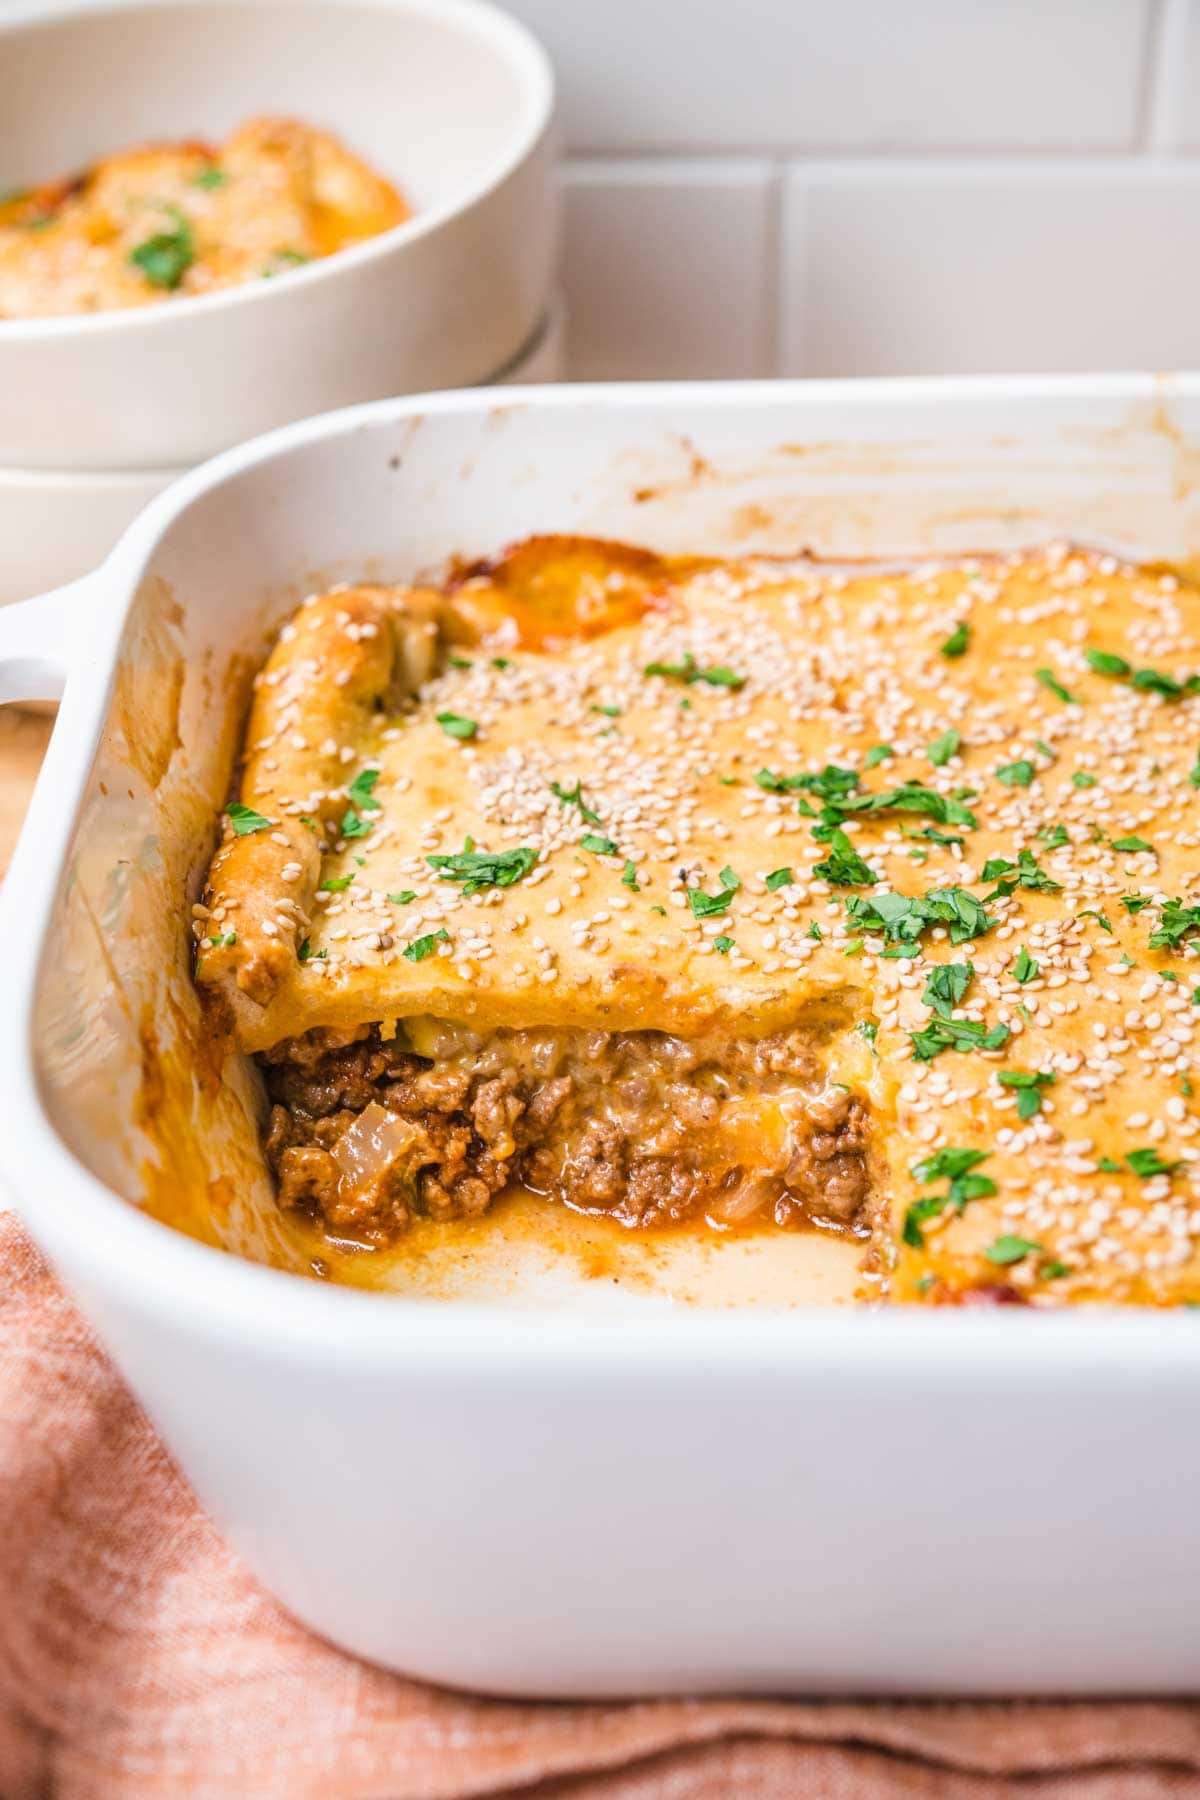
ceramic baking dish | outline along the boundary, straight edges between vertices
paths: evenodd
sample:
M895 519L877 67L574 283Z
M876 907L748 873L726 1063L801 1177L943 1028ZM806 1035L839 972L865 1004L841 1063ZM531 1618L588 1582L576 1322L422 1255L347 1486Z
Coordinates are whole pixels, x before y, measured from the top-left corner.
M0 1025L0 1171L35 1236L78 1298L214 1518L257 1574L302 1619L350 1650L441 1681L532 1696L703 1690L938 1693L1194 1691L1200 1679L1192 1584L1200 1578L1194 1498L1200 1484L1200 1327L1191 1314L878 1313L809 1303L768 1277L724 1307L574 1279L550 1258L446 1302L333 1287L262 1263L289 1261L249 1120L253 1089L237 1063L221 1071L204 1039L188 976L185 905L209 856L249 675L270 626L313 584L366 573L401 578L537 530L580 528L686 549L810 546L833 555L1018 545L1067 533L1133 553L1186 559L1200 551L1200 379L1104 379L528 389L390 402L291 427L216 460L155 500L95 577L0 615L0 679L8 696L65 692L59 723L1 902L7 990Z
M189 135L218 140L252 114L289 113L331 131L399 187L414 207L413 217L390 231L275 279L128 310L57 318L0 320L0 467L30 471L147 470L184 467L266 429L323 410L385 395L488 382L530 342L550 303L557 246L553 72L544 51L523 25L485 0L4 0L0 19L0 189L32 184L84 166L101 151ZM66 94L87 95L83 106L61 104Z

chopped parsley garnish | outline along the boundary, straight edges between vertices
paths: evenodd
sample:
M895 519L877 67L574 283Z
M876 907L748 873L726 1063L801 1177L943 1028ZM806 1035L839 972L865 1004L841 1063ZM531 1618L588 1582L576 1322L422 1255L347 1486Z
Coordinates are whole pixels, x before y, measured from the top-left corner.
M1007 1043L1010 1033L1007 1025L999 1023L989 1029L977 1021L952 1018L953 1008L961 1003L974 976L974 965L970 961L960 964L945 964L931 970L922 997L924 1004L931 1008L935 1016L923 1030L909 1034L914 1060L930 1062L945 1049L960 1051L1000 1049Z
M812 872L814 876L836 886L846 887L873 886L879 879L873 870L855 850L848 836L840 827L835 827L829 840L829 856L814 865Z
M940 645L940 654L947 659L959 658L965 653L969 645L970 629L968 623L964 621L957 624L950 636Z
M1176 948L1194 932L1200 931L1200 906L1186 906L1181 899L1170 899L1164 904L1158 926L1152 931L1149 941L1151 948Z
M1111 840L1111 847L1115 850L1128 853L1153 852L1153 846L1143 839L1135 835L1131 835L1117 839Z
M356 776L347 791L350 803L361 811L380 810L380 803L374 799L374 790L379 778L380 771L375 768L364 768Z
M1040 972L1040 964L1031 956L1023 945L1013 966L1012 972L1015 980L1023 985L1036 978Z
M1070 842L1069 834L1064 826L1060 823L1052 826L1047 825L1040 828L1038 834L1039 839L1047 849L1053 849L1068 846Z
M1076 770L1071 777L1072 784L1078 789L1089 789L1097 785L1097 778L1087 772Z
M151 285L170 291L176 289L195 260L195 246L190 226L184 214L175 206L169 210L176 223L175 231L155 233L130 252L128 260L141 271Z
M869 1044L874 1045L877 1038L879 1027L878 1020L860 1020L855 1028Z
M448 660L449 666L457 670L469 670L473 665L471 660L455 655L449 655Z
M555 781L550 784L552 793L565 805L575 807L587 822L598 826L602 824L601 817L582 799L581 780L577 780L573 789L568 790Z
M213 190L223 186L228 182L230 178L227 172L217 166L213 165L199 172L191 178L191 185L202 189Z
M237 942L237 932L232 930L222 935L209 937L208 943L214 948L235 946ZM301 947L300 960L305 960L304 951L308 943L307 938Z
M503 670L511 666L510 659L502 656L493 656L490 660L492 667L498 670Z
M666 908L660 904L655 904L651 906L650 911L665 917L667 916Z
M1058 1078L1053 1071L1002 1070L998 1072L997 1079L1001 1085L1016 1092L1018 1118L1025 1122L1040 1112L1042 1100L1041 1088L1054 1084Z
M1080 919L1087 918L1093 918L1107 934L1112 934L1112 925L1107 915L1097 909L1086 909L1076 916Z
M997 768L994 772L997 779L1005 786L1024 788L1029 787L1034 778L1036 771L1035 766L1026 759L1022 759Z
M1156 692L1167 698L1176 698L1200 691L1200 675L1193 674L1181 681L1170 674L1149 669L1135 670L1132 676L1132 684L1135 689Z
M341 876L328 876L320 884L320 890L328 892L341 892L348 888L355 878L353 872Z
M816 794L824 800L838 803L858 787L859 778L857 770L827 763L821 771L815 773L805 772L787 776L777 774L766 768L759 770L754 777L755 783L766 791L780 793L803 789Z
M961 1003L973 978L975 971L973 963L969 961L960 964L942 964L930 972L922 998L925 1005L946 1018L955 1006Z
M888 944L899 946L891 954L898 956L914 956L922 933L932 925L948 925L950 941L956 945L985 934L996 924L979 900L960 886L930 889L923 897L909 897L887 892L868 898L852 895L846 902L847 913L860 928L883 935Z
M449 935L443 926L436 932L419 937L406 946L402 953L407 960L419 962L434 954L439 943L449 941Z
M864 768L869 769L877 766L884 761L896 755L891 745L878 744L871 747L867 750L864 759Z
M460 740L468 740L475 737L479 728L477 722L449 711L436 714L436 721L447 735Z
M1148 1179L1161 1175L1169 1175L1181 1165L1176 1161L1167 1161L1162 1158L1156 1148L1147 1147L1133 1150L1125 1154L1125 1161L1132 1172L1141 1179Z
M955 728L948 728L930 743L927 748L928 759L935 766L940 767L945 765L958 751L961 745L961 736Z
M583 849L596 854L616 856L619 852L617 844L609 837L592 833L585 833L579 841Z
M636 864L630 859L626 859L621 879L622 884L636 892L641 890L637 877Z
M1156 692L1166 698L1174 699L1200 691L1200 675L1194 674L1181 680L1167 673L1151 669L1135 669L1124 657L1086 646L1085 655L1089 665L1095 672L1118 679L1127 679L1136 690Z
M1060 700L1066 703L1074 703L1074 697L1049 668L1040 668L1035 671L1036 679Z
M261 278L269 279L289 268L306 264L310 259L307 254L292 248L285 247L273 251L268 261L260 271Z
M821 926L816 920L811 920L808 926L806 934L808 938L818 942L823 941L823 934ZM1196 1004L1200 1004L1199 1000Z
M272 828L273 822L257 811L243 804L234 802L225 808L234 832L238 837L264 829Z
M306 937L300 945L297 953L299 962L304 963L310 960L325 960L328 954L327 950L323 949L314 953L312 950L310 937Z
M715 950L719 953L724 955L730 951L734 944L734 940L730 937L726 935L721 935L713 940Z
M710 895L697 887L690 887L686 890L689 904L694 917L701 919L718 916L725 913L740 887L740 881L728 866L721 873L720 878L726 885L716 895Z
M416 891L412 889L387 893L386 898L391 902L398 905L407 905L416 899Z
M380 803L373 798L380 771L370 767L360 770L347 790L350 803L342 819L340 829L342 837L348 839L361 838L370 832L372 825L361 816L366 812L377 812L381 810Z
M985 881L996 880L997 886L985 898L985 902L998 897L1008 897L1018 888L1052 893L1061 891L1061 885L1041 869L1036 859L1028 849L1022 849L1016 863L1002 857L991 858L985 863L981 879Z
M989 1261L999 1266L1009 1266L1019 1263L1029 1256L1040 1254L1044 1248L1040 1243L1010 1234L1006 1234L1001 1236L985 1249L984 1254Z
M745 684L746 678L721 665L714 666L704 669L699 667L692 653L687 652L679 663L652 662L644 667L644 674L648 676L659 676L691 684L701 682L718 687L737 689Z
M961 795L948 796L914 782L909 781L895 787L875 793L848 794L829 802L826 813L837 810L843 813L862 811L875 813L893 810L925 814L943 824L960 825L970 830L977 827L977 818L962 802Z
M1189 773L1189 780L1191 785L1200 787L1200 753L1198 753L1197 760Z
M609 718L615 718L621 716L621 708L617 706L613 705L592 704L590 708L591 711L605 716Z
M464 883L464 895L469 896L493 886L507 888L530 873L537 861L537 851L529 846L496 853L475 851L469 837L462 852L454 855L434 855L426 857L427 863L438 872L440 879Z
M1085 657L1089 665L1095 672L1112 677L1124 678L1132 675L1132 667L1123 657L1087 646L1085 650Z
M960 1215L971 1200L992 1196L997 1191L995 1182L990 1178L973 1172L991 1153L966 1148L946 1147L912 1166L911 1175L923 1186L944 1179L949 1183L945 1193L925 1196L910 1205L905 1214L902 1235L905 1243L916 1249L924 1248L923 1224L926 1220L940 1215L950 1206Z
M793 870L789 867L781 867L769 873L765 878L765 884L768 890L773 892L784 886L792 885L794 881Z

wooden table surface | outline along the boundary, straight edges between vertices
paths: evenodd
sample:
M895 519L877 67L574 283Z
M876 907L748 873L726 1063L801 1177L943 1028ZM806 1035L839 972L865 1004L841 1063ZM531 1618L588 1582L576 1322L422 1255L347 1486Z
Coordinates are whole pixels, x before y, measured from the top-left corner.
M12 705L0 706L0 878L6 872L12 851L53 723L50 717L29 712Z

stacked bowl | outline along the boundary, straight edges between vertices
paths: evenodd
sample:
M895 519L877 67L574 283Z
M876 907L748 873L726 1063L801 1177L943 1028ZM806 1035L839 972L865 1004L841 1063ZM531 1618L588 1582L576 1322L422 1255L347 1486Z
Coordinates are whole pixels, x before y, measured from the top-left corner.
M272 279L118 311L0 321L0 602L64 582L95 566L142 504L187 468L273 426L366 399L452 387L556 378L562 330L553 289L557 239L552 70L536 39L487 0L83 0L67 6L42 2L7 7L0 22L0 188L31 186L119 147L195 135L216 139L256 112L292 115L331 131L404 193L413 215L388 231Z

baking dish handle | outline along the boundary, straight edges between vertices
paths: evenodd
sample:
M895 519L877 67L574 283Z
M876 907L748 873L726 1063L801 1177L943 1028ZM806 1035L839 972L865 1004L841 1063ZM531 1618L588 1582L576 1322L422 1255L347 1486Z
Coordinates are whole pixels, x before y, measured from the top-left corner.
M84 635L85 610L95 606L97 573L93 573L23 602L0 606L0 702L56 701L62 697L70 662Z

